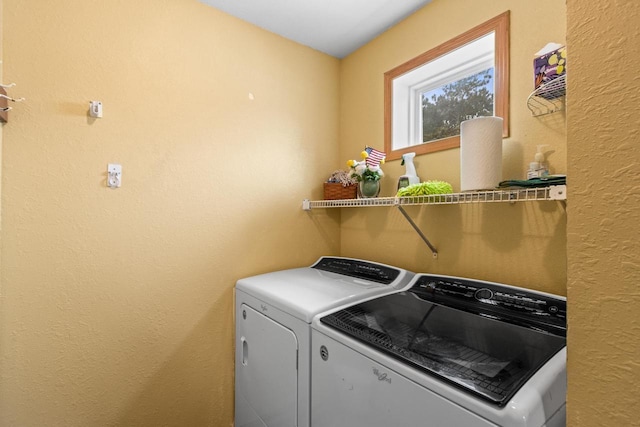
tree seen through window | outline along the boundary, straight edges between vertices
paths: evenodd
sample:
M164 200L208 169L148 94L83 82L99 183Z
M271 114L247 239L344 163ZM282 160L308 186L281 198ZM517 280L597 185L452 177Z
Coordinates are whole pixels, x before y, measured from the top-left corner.
M427 142L460 134L460 122L476 117L494 115L494 69L493 67L456 81L426 92L422 93L422 141Z

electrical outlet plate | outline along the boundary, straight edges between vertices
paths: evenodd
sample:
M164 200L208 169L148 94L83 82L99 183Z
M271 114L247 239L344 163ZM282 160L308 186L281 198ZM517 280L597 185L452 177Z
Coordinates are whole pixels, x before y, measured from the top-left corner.
M90 101L89 106L89 113L91 117L96 118L102 118L103 116L102 102L98 101Z
M108 164L107 179L107 185L111 188L117 188L121 187L122 181L122 166L119 164Z

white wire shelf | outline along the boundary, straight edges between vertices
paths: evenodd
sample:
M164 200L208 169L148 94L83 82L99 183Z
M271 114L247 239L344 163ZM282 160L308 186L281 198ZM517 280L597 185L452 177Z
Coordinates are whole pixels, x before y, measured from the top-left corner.
M563 110L565 105L566 85L566 73L540 86L530 94L527 100L527 105L533 116L539 116L557 112Z
M530 188L520 188L444 194L406 197L388 197L353 199L331 200L303 200L303 210L310 210L314 208L373 207L396 206L423 205L461 204L478 203L507 202L511 203L525 201L561 201L566 200L566 185L557 185L548 187Z

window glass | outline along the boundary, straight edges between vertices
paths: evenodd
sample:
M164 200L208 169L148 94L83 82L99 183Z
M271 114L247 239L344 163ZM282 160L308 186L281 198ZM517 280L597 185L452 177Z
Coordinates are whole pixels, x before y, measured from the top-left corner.
M420 92L421 124L421 137L419 142L426 143L430 141L459 135L461 122L478 116L494 116L494 68L492 67L471 75L435 88Z
M419 154L459 147L459 126L462 121L479 116L497 116L503 118L503 137L508 137L508 43L509 11L500 15L437 47L428 51L385 73L385 149L388 160L400 158L402 154L413 151Z

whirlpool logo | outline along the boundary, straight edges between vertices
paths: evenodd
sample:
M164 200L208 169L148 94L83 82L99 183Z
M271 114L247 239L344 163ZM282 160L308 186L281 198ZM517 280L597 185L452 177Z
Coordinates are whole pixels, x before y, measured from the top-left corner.
M372 368L374 376L377 376L378 380L386 382L390 384L391 383L391 379L388 375L388 374L384 372L380 372L378 368L374 367Z

